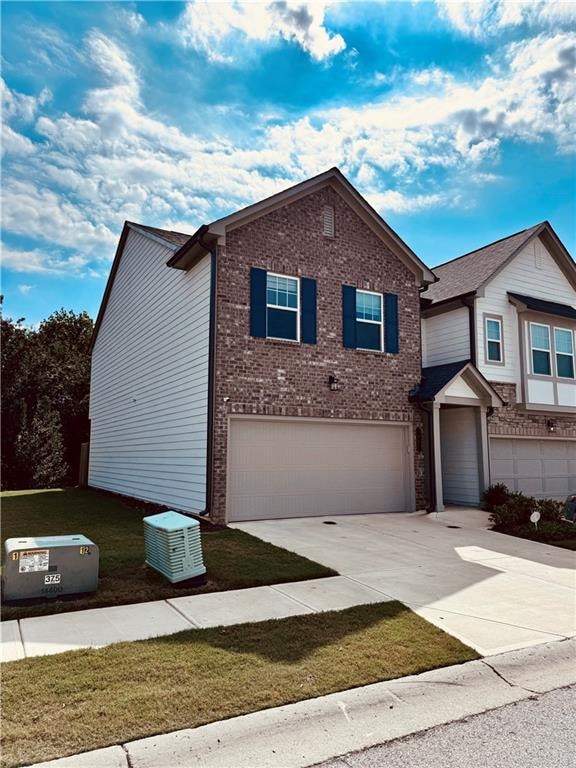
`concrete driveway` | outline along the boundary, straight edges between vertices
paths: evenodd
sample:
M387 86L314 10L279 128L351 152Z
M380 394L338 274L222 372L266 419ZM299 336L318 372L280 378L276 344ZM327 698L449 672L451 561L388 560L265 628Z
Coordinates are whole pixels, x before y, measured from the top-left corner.
M238 523L232 526L333 568L347 578L381 592L387 598L400 600L424 618L460 639L483 655L491 655L576 635L576 556L574 552L487 531L487 514L478 510L454 509L440 515L392 514L275 520Z

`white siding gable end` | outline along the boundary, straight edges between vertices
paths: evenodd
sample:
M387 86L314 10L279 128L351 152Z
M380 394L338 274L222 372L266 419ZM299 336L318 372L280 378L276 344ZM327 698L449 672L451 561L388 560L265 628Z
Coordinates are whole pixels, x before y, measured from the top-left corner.
M508 292L516 293L576 307L576 292L540 238L534 238L498 273L486 284L482 295L476 299L477 368L489 380L499 382L514 383L519 387L521 383L521 372L518 315L516 309L509 301ZM502 317L503 327L503 343L504 365L492 365L486 362L484 318L486 314Z
M167 268L166 263L173 251L157 240L131 229L128 234L93 350L90 407L91 430L89 480L91 486L163 504L183 511L202 512L206 505L206 482L210 293L210 257L206 256L188 272Z

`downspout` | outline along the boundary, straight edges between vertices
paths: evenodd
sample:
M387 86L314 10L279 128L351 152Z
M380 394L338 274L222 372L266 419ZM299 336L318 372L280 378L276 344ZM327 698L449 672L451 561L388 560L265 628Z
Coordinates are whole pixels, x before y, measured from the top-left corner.
M463 299L463 302L468 309L469 319L469 336L470 356L470 360L475 367L477 365L476 334L475 301L475 297L473 296L470 298Z
M207 412L207 445L206 468L206 493L205 508L199 515L204 516L210 515L212 503L213 477L213 447L215 387L216 320L217 256L217 246L205 243L200 235L198 242L210 255L210 289L209 312L209 338L208 361L208 389Z

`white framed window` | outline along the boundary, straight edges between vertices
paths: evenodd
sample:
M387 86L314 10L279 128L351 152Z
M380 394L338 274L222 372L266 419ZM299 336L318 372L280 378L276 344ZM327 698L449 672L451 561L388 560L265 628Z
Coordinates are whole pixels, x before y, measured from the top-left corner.
M383 298L382 294L368 291L356 290L356 346L358 349L382 351L383 347Z
M575 375L574 354L574 335L572 330L568 329L554 327L554 338L556 365L556 375L560 378L565 378L574 379Z
M300 341L300 282L299 278L271 273L267 273L266 307L267 337L275 339L294 341Z
M546 325L535 323L530 323L530 333L531 353L532 371L533 375L552 376L551 366L550 327Z
M503 363L502 333L502 322L499 318L485 317L486 352L487 362L492 363Z

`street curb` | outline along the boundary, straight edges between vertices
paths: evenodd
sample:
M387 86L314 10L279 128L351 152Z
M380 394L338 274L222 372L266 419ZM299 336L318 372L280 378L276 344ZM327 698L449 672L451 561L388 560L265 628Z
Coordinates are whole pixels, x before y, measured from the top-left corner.
M132 741L125 744L35 765L31 768L303 768L351 752L356 751L532 697L538 694L576 683L576 639L563 640L384 682L258 712L198 727Z

